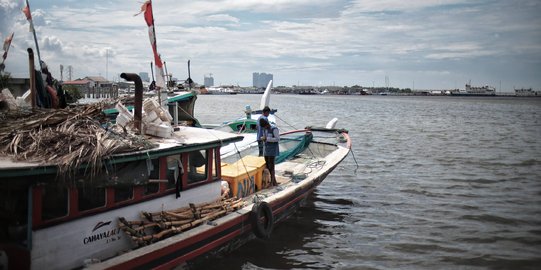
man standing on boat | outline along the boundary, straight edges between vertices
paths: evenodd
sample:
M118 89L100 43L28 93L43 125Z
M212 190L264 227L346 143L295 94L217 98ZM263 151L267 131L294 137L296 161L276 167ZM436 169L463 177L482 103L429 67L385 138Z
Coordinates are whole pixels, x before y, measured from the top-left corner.
M270 173L271 177L271 182L272 186L277 186L275 174L275 159L279 154L279 141L280 139L279 130L276 126L272 125L265 119L260 119L259 123L263 130L263 134L261 139L264 143L263 155L266 163L266 166Z
M260 139L262 138L264 129L263 128L260 123L261 119L263 119L267 121L268 124L268 117L270 113L271 109L267 106L265 106L262 111L262 115L257 119L256 127L257 125L257 139L259 151L259 156L263 156L263 150L264 142Z

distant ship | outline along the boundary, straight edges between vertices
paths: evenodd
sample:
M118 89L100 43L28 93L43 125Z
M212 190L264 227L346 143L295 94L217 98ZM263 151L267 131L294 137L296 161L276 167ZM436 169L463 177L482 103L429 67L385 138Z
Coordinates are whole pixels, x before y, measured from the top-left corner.
M532 90L532 88L521 88L519 89L515 89L515 95L518 96L524 96L528 97L535 96L541 96L541 92Z
M485 86L475 87L477 86L472 86L469 83L465 85L465 90L459 90L451 91L450 94L454 96L496 96L496 89L493 87L487 85Z
M221 86L219 87L210 87L206 89L207 91L205 92L201 92L201 94L223 95L232 95L240 93L238 92L240 91L233 86Z

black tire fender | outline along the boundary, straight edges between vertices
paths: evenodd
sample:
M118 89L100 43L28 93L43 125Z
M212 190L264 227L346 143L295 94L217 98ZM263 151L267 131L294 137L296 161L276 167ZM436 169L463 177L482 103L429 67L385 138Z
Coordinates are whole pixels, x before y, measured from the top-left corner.
M250 214L251 223L253 232L258 238L265 239L269 238L273 229L274 223L274 218L270 206L267 202L261 201L262 202L255 203Z

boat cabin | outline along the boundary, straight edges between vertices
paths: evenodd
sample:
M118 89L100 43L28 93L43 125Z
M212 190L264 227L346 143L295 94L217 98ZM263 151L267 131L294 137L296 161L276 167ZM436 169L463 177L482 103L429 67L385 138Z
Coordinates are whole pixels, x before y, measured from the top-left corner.
M141 211L157 211L185 206L189 203L211 202L219 199L221 195L221 171L220 146L243 139L237 135L197 128L184 127L169 140L161 139L157 147L143 151L116 155L104 161L101 167L82 166L76 171L60 172L59 168L53 164L39 165L35 163L15 162L5 157L0 158L0 258L0 269L28 269L40 264L63 268L79 267L85 259L104 259L130 247L132 243L120 233L116 220L118 216L138 217ZM49 257L49 249L55 249L55 256ZM52 237L56 239L47 243Z

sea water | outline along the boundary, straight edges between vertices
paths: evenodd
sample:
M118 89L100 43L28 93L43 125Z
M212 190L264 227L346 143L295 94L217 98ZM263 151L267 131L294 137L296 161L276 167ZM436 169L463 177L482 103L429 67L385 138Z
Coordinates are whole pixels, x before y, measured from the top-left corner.
M270 107L278 110L278 125L282 131L310 126L323 126L334 117L339 118L337 127L348 129L353 142L353 152L317 188L300 211L274 228L271 239L251 241L239 249L223 257L206 261L192 268L201 269L541 269L541 98L491 97L433 97L293 95L272 95ZM245 105L258 108L260 95L209 96L198 96L195 113L202 123L219 123L243 116Z

